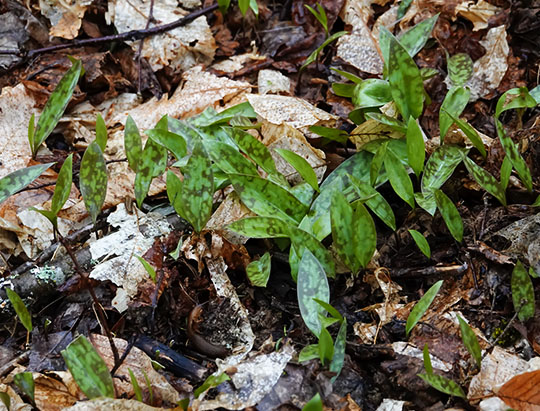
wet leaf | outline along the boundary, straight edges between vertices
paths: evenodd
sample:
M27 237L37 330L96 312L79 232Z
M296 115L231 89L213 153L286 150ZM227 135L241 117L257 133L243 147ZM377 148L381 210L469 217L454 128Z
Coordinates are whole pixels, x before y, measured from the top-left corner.
M0 204L12 195L25 188L43 173L47 169L55 163L48 163L46 164L41 164L17 170L1 178L0 179Z
M447 112L448 117L457 124L457 125L469 139L473 145L481 154L485 158L487 154L484 144L477 131L477 130L464 120L455 117Z
M413 186L409 176L405 168L401 162L391 150L387 150L387 152L384 161L385 168L391 185L397 195L401 198L413 208L415 203L414 197Z
M437 14L429 18L422 21L408 30L399 37L399 41L411 57L414 57L425 45L431 36L433 28L437 21L439 14Z
M105 150L108 137L107 132L107 128L105 123L100 113L97 114L96 123L96 141L104 153Z
M323 267L317 258L307 249L303 253L298 269L297 286L297 294L300 311L305 324L318 338L321 334L322 326L318 315L326 316L326 312L313 298L329 303L330 292L326 273Z
M407 153L410 167L411 167L417 176L419 177L424 167L425 155L425 146L422 131L416 120L411 117L408 123L406 136L407 148Z
M478 367L480 367L482 359L481 350L478 340L473 330L469 325L461 316L457 315L461 332L462 340L465 346L475 361Z
M139 131L134 120L128 115L125 126L124 131L124 145L126 154L130 168L137 173L138 164L142 153L142 143Z
M53 131L64 112L66 107L70 100L79 79L81 73L82 65L81 61L78 60L73 63L71 68L67 71L53 91L44 107L34 131L31 143L31 150L34 157L41 145Z
M519 88L514 88L507 91L500 97L496 105L495 118L498 119L501 113L505 111L510 109L521 108L531 108L536 107L537 103L535 99L530 95L526 87L521 87Z
M107 188L107 170L103 154L98 144L94 141L87 148L81 161L80 172L80 190L86 207L94 223L95 223L100 212L105 199Z
M375 215L376 215L388 226L393 230L396 230L395 216L391 207L382 195L369 185L353 176L350 176L351 181L360 198L366 198L365 203Z
M302 409L302 411L323 411L323 404L319 393L318 392L315 396L308 401Z
M317 177L313 169L306 159L292 151L284 149L276 148L275 151L279 153L287 162L293 166L293 167L300 175L315 191L319 192Z
M83 393L90 399L101 397L115 398L115 391L113 381L107 365L87 339L83 336L79 335L61 353L68 368L77 384Z
M187 146L186 142L183 137L178 134L163 129L157 128L153 128L155 129L146 130L145 133L147 135L155 142L169 150L173 154L178 161L187 155Z
M390 85L387 81L379 79L367 79L355 86L352 101L356 108L379 107L384 105L392 100L392 94Z
M156 283L156 278L157 278L155 269L143 258L137 255L135 255L135 256L143 266L153 282Z
M228 144L220 142L207 140L204 144L206 150L209 154L212 160L222 171L228 174L241 174L258 177L260 176L255 165L241 154L237 149Z
M521 262L518 260L512 273L511 284L512 297L515 311L518 313L518 317L520 321L525 321L533 317L535 312L535 300L533 284L527 272Z
M419 232L417 230L409 229L408 231L411 235L416 244L420 250L427 258L431 258L431 252L429 244L424 236Z
M459 87L465 85L473 75L473 62L469 55L463 53L459 53L449 57L447 53L447 63L448 75L452 83L453 87Z
M441 392L451 395L463 398L467 398L462 388L454 381L442 376L435 374L418 374L418 376L431 386Z
M502 124L498 119L495 119L496 127L498 136L506 154L508 157L519 176L522 182L529 192L532 192L532 179L529 167L519 152L517 145L507 136Z
M326 328L322 328L320 332L318 345L319 351L319 357L323 365L328 364L332 360L334 352L334 345L332 338L330 334Z
M440 140L442 144L448 131L454 122L454 118L458 118L461 114L469 101L470 95L470 90L464 87L452 87L446 95L441 106L439 113Z
M33 378L33 374L30 372L24 372L16 374L13 378L13 381L22 392L30 398L33 403L35 400L35 383Z
M24 303L17 293L10 288L6 287L6 293L19 319L28 332L30 332L33 330L31 314L29 312Z
M463 238L463 223L460 215L456 207L452 201L441 190L437 189L434 193L437 206L450 232L456 241L461 242Z
M217 376L213 375L213 374L208 377L201 386L196 389L195 389L193 393L195 398L197 398L204 392L211 388L216 387L222 383L226 381L230 380L230 378L226 373L222 373Z
M266 287L270 275L271 269L271 256L267 251L259 260L253 261L246 267L246 273L248 278L253 286L262 287Z
M345 318L341 323L334 345L334 352L332 360L330 365L329 370L337 374L330 379L333 384L338 377L343 367L345 355L346 343L347 322Z
M470 174L477 183L489 193L499 200L505 207L506 205L505 192L503 188L495 178L489 173L473 161L468 157L464 157L464 162L466 167Z
M440 280L433 285L422 297L416 304L410 313L407 319L406 326L406 331L407 337L410 332L420 320L427 310L431 304L439 290L442 285L443 281Z

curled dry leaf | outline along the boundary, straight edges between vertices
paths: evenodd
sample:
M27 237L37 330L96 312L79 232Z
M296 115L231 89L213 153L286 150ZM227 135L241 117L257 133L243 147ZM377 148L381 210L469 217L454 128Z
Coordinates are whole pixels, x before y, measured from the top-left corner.
M456 6L455 12L473 23L473 32L487 28L489 19L501 11L502 9L491 4L483 0L478 1L465 1Z
M52 24L49 32L51 36L60 37L66 39L74 39L78 34L82 23L82 19L88 6L94 1L92 0L84 0L73 2L53 1L40 1L39 4L41 10L41 14L48 18Z

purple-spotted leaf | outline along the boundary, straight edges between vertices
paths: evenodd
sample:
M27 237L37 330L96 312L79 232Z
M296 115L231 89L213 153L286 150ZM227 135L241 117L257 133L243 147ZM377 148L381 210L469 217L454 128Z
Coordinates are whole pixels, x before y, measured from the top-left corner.
M101 114L97 113L96 124L96 141L104 153L105 150L108 137L107 132L107 128L103 118L102 118Z
M298 269L297 286L297 294L300 311L305 324L317 337L321 334L322 326L318 315L326 316L326 310L313 300L315 298L328 303L329 301L330 293L327 276L323 267L317 258L308 249L304 249Z
M424 236L419 232L417 230L409 229L408 231L411 235L416 244L420 250L427 258L431 258L431 252L429 244Z
M357 245L356 250L356 257L362 267L366 267L370 261L376 249L376 230L375 225L371 216L363 204L357 202L355 207L354 217L355 223L354 225L357 231L355 242Z
M366 198L364 202L374 214L378 216L383 222L393 230L396 230L395 216L391 207L381 194L375 190L372 186L364 182L353 176L349 176L354 187L360 198Z
M534 107L538 104L535 99L529 93L526 87L520 87L511 89L505 92L499 99L496 106L495 118L498 119L501 113L505 111L510 109L521 108L530 108Z
M512 171L512 164L508 156L505 156L503 161L501 165L500 174L500 184L503 190L507 188Z
M289 229L289 225L284 221L280 219L271 217L248 217L241 220L236 221L228 225L227 228L239 234L252 238L284 238L290 236Z
M32 372L23 372L17 374L13 377L13 381L20 390L31 399L33 403L35 400L35 384Z
M182 159L187 153L187 145L183 137L178 134L159 128L153 128L155 129L146 130L145 133L147 135L153 140L157 143L168 149L175 157L178 160Z
M54 193L52 198L51 205L51 211L55 216L60 211L69 197L71 191L72 181L72 162L73 156L71 153L66 159L63 164L58 175Z
M447 63L448 75L454 87L458 87L462 86L467 83L472 76L473 72L473 63L471 58L467 54L463 53L459 53L450 57L449 57L447 53Z
M137 205L140 208L149 190L152 179L160 175L165 171L167 160L167 149L160 144L149 138L146 142L144 149L139 159L137 167L137 172L134 185L134 189Z
M53 131L64 112L67 105L70 100L81 73L82 65L81 61L77 60L62 78L49 98L44 107L34 131L31 140L31 150L34 157L40 146Z
M384 161L385 168L391 185L395 192L400 197L413 208L415 202L414 197L413 186L409 176L405 168L401 162L391 150L387 150L387 152Z
M100 212L106 196L108 179L106 166L102 151L95 140L87 148L81 161L80 172L80 190L86 207L94 223L95 223Z
M399 41L411 57L413 57L423 48L430 37L434 26L440 14L436 14L430 18L422 21L408 30L399 37Z
M425 146L422 131L416 120L411 117L408 123L406 135L407 153L409 164L417 176L419 177L424 167L425 155Z
M24 303L18 294L10 288L6 287L6 292L8 297L19 319L28 332L31 332L33 328L32 323L31 315L26 307Z
M356 236L359 234L355 219L355 214L353 208L346 199L342 193L338 191L334 195L331 211L331 218L333 245L339 257L346 266L350 269L353 274L357 274L362 265L361 261L357 258L357 248L362 246L356 240Z
M228 144L211 140L204 140L204 146L210 157L221 170L227 174L241 174L259 177L259 175L256 166L239 152L238 149Z
M439 74L439 70L438 70L434 68L426 67L424 67L420 69L420 73L422 77L423 81L429 80L430 79Z
M387 147L388 145L388 141L381 143L375 152L375 153L371 162L370 169L370 184L375 187L376 182L385 159Z
M462 340L466 348L469 352L475 361L478 367L480 367L482 358L480 344L479 346L478 340L473 330L469 325L461 316L457 315L461 332Z
M25 188L44 172L47 169L55 163L48 163L46 164L41 164L17 170L1 178L0 179L0 204L12 195Z
M468 157L464 156L464 163L469 173L477 183L489 193L499 200L506 207L506 202L505 191L499 182L488 172L478 165L472 160Z
M527 164L519 152L517 145L507 135L501 122L497 119L495 119L497 133L502 146L506 154L519 176L522 182L529 192L532 192L533 187L531 174Z
M89 399L104 397L115 398L115 391L113 381L107 365L89 341L83 335L79 335L61 353L68 368L74 379L81 390Z
M356 108L379 107L384 105L392 100L392 94L389 83L387 81L379 79L367 79L355 86L354 93L352 99L352 101Z
M411 311L407 319L406 326L406 331L407 337L411 331L420 320L430 306L439 290L442 285L443 281L441 280L433 285L422 297L416 304Z
M299 354L299 358L298 359L299 362L303 362L318 358L319 358L319 351L318 344L311 344L304 347Z
M418 374L418 376L431 386L437 390L446 394L463 398L466 398L466 395L461 387L455 382L443 376L435 374Z
M463 238L463 223L460 215L456 207L452 201L441 190L437 189L434 193L437 206L451 234L457 242L461 242Z
M332 384L337 379L343 367L345 356L346 342L347 322L344 318L340 326L334 345L334 351L332 359L329 368L330 371L337 374L331 378Z
M299 228L290 225L288 229L289 232L289 236L293 245L291 248L291 254L293 259L295 254L298 256L303 254L305 250L309 250L317 259L323 267L328 277L335 278L335 264L331 252L318 240L314 236ZM297 275L297 264L292 263L291 266L291 275L296 281ZM295 253L297 249L299 253Z
M125 126L124 133L124 145L126 154L130 168L134 171L137 172L138 163L142 153L142 143L140 134L136 124L132 117L128 115Z
M204 228L211 215L213 202L214 188L214 182L211 162L206 153L200 141L196 141L194 145L192 154L184 170L184 178L180 197L184 214L187 221L191 223L197 233L200 233Z
M266 287L270 275L271 269L271 258L270 253L267 252L258 260L250 262L246 268L246 273L248 278L253 286L260 287Z
M226 129L234 140L242 152L252 160L267 173L273 175L278 174L273 158L268 148L262 143L250 134L244 131L234 128L230 129Z
M447 133L457 117L462 113L468 102L470 97L470 89L463 87L452 87L446 95L439 112L439 118L440 138L441 144L442 144Z
M512 299L515 311L518 313L518 317L520 321L525 321L533 317L535 312L535 298L533 285L531 279L522 263L518 260L512 273L511 282Z
M453 115L446 111L446 114L451 120L457 124L457 125L469 139L475 148L480 152L483 157L486 157L487 153L483 142L475 128L465 121ZM444 111L441 107L441 113Z
M287 161L314 190L318 192L319 190L317 178L315 172L309 163L304 158L297 154L289 150L277 148L274 150Z

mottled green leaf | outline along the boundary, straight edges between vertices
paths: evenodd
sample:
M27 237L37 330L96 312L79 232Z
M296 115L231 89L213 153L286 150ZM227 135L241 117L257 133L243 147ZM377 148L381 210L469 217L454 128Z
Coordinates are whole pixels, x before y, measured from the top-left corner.
M96 141L100 147L102 151L103 152L104 152L106 147L108 136L107 132L107 128L103 118L102 118L101 114L97 113L96 124Z
M331 140L336 141L342 144L346 143L348 139L349 135L346 131L334 128L325 127L321 126L309 126L309 130L314 133Z
M152 129L144 131L153 141L168 149L174 155L177 160L181 159L187 155L187 145L183 137L178 134L165 130L157 128Z
M318 393L310 399L304 406L301 411L323 411L323 404L319 393Z
M349 33L345 31L341 31L335 33L328 37L326 39L319 47L310 54L301 67L300 72L316 60L321 51L329 44L333 42L343 35L347 34Z
M379 176L386 154L387 147L388 145L388 141L386 141L380 144L375 153L371 162L370 169L370 184L374 187Z
M182 206L181 197L181 192L183 183L170 169L167 173L166 180L167 193L169 201L177 213L179 215L183 218L186 219Z
M142 143L139 131L134 120L128 115L125 126L124 131L124 144L125 150L129 165L132 170L136 172L138 167L139 160L141 156L142 152Z
M259 177L259 176L256 166L246 158L236 149L228 144L220 142L207 140L204 144L206 150L209 154L213 162L224 172L228 174L242 174Z
M424 167L425 155L425 146L422 131L416 120L411 117L408 123L406 137L408 158L410 166L418 177L421 173Z
M322 365L326 365L332 360L334 352L334 344L331 336L327 329L323 327L320 332L318 345L319 351L319 357L321 361Z
M317 358L319 358L319 349L318 344L311 344L304 347L299 354L299 358L298 359L299 362L303 362L311 360Z
M454 118L459 117L468 103L470 96L470 91L468 88L462 87L453 87L449 90L444 99L439 112L439 119L440 137L441 145L448 131L454 122Z
M284 149L276 148L275 151L286 160L315 191L319 192L317 177L313 169L306 159L292 151Z
M67 200L71 191L72 181L72 162L73 156L71 153L65 160L59 172L54 192L51 203L51 211L55 216L60 211Z
M431 258L431 252L429 244L424 236L419 232L417 230L409 229L408 231L411 235L416 244L420 250L427 258Z
M448 75L454 87L459 87L465 85L469 80L472 76L473 72L473 63L471 58L467 54L463 53L459 53L449 58L447 53L447 63Z
M190 120L193 125L197 127L208 127L213 125L224 124L228 123L231 120L236 117L243 117L252 119L256 118L256 114L249 102L243 102L218 113L216 110L210 107L198 116Z
M468 157L464 157L464 163L466 167L470 174L477 183L489 193L499 200L502 204L506 206L505 192L503 188L495 178L489 173L473 161Z
M475 361L478 367L480 367L482 358L480 344L479 346L478 340L473 330L469 325L461 316L457 315L461 332L462 340L466 348L469 352Z
M273 158L269 150L265 145L250 134L242 130L228 128L227 130L242 152L257 164L262 169L269 174L278 174Z
M373 119L383 124L387 125L391 127L395 130L404 134L406 134L407 130L407 126L401 121L393 117L388 116L382 113L371 112L366 113L366 117Z
M434 193L437 206L450 232L456 241L461 242L463 238L463 223L460 215L456 207L452 201L441 190L437 189Z
M254 238L282 238L290 236L289 229L289 225L284 221L280 219L271 217L248 217L241 220L236 221L228 225L227 228L247 237Z
M406 331L407 337L410 332L420 320L427 310L431 304L439 290L442 285L443 281L441 280L433 285L422 297L416 304L411 311L407 319L406 326Z
M535 100L537 104L540 104L540 85L538 85L529 91L529 95Z
M360 180L353 176L350 176L351 181L360 198L366 198L365 203L373 213L379 217L383 222L393 230L396 230L395 216L391 207L382 195L367 183Z
M13 377L13 381L22 392L30 398L33 403L35 400L35 384L32 372L23 372L17 374Z
M409 8L412 3L412 0L401 0L399 3L399 4L397 12L397 19L400 20L403 18Z
M391 150L387 150L387 152L384 161L385 168L391 185L395 192L400 197L413 208L415 202L414 197L413 186L409 176L405 168L401 162Z
M81 73L82 65L81 61L77 60L65 74L60 81L46 103L40 116L33 135L31 148L34 157L41 145L52 132L61 118L77 84Z
M353 208L349 203L341 192L336 192L333 199L331 211L331 218L333 245L338 255L344 264L350 269L353 274L357 274L361 266L361 262L357 257L356 249L361 245L355 240L358 233L356 223L354 219L355 215Z
M150 277L155 284L156 281L156 272L154 268L143 258L137 255L135 255L135 256L143 266Z
M138 162L137 171L134 186L134 190L137 204L139 208L147 195L153 178L157 177L162 174L165 170L167 162L167 149L153 140L149 138L146 142L144 149Z
M422 21L408 30L399 37L399 41L411 57L413 57L423 48L430 37L434 26L440 14L436 14L430 18Z
M429 80L430 79L439 74L439 70L438 70L435 68L426 67L422 67L420 70L420 73L422 77L423 81Z
M466 398L466 395L461 387L454 381L442 376L435 374L418 374L418 376L431 386L441 392L451 395L463 398Z
M128 368L129 376L130 374L130 379L135 395L136 400L140 402L144 401L143 400L142 395L142 391L135 376L133 372L130 368Z
M77 384L83 393L90 399L101 397L115 398L115 391L113 381L107 365L87 339L83 336L79 335L61 353L68 368Z
M25 188L44 172L47 169L55 163L48 163L46 164L41 164L17 170L1 178L0 179L0 204L12 195Z
M312 299L315 298L328 303L329 302L330 292L326 273L323 267L317 258L307 249L303 253L298 269L297 286L297 294L300 311L303 319L307 327L319 338L322 328L319 315L325 316L327 311Z
M214 188L214 183L212 170L210 160L205 152L201 142L196 142L194 146L192 154L184 170L184 178L181 193L181 199L182 207L186 220L190 222L197 233L200 233L205 226L211 215L212 211Z
M246 207L259 215L271 217L276 216L297 225L307 212L307 207L290 193L288 191L267 179L259 177L236 174L230 174L229 177L237 193Z
M271 256L267 251L259 260L253 261L246 267L246 273L248 278L253 286L262 287L266 287L270 275L271 269Z
M31 332L33 328L32 323L31 315L26 307L24 303L17 293L10 288L6 287L6 292L9 299L19 319L28 332Z
M345 356L346 344L347 322L344 318L340 326L334 345L334 352L331 363L330 362L329 370L337 374L330 379L333 384L338 377L343 367Z
M457 124L457 125L469 139L474 146L480 152L483 157L486 157L487 153L483 142L478 133L476 129L467 122L463 120L458 118L447 112L448 117Z
M505 152L519 176L522 182L529 192L532 192L532 179L529 167L519 152L517 144L512 141L510 137L508 137L501 122L497 119L495 119L496 127L499 138Z
M512 164L508 156L505 156L503 161L501 165L500 174L500 185L502 189L502 190L506 190L512 171Z
M370 261L376 249L376 230L375 225L371 216L363 204L357 202L354 216L355 222L355 226L357 230L356 241L357 246L356 249L356 256L363 268L366 267Z
M506 91L499 99L496 106L495 117L497 120L501 113L505 111L510 109L521 108L530 108L534 107L538 104L535 99L529 93L526 87L521 87L519 88L514 88Z
M352 101L356 108L379 107L384 105L392 100L392 94L390 85L387 81L379 79L367 79L355 86L354 93Z
M98 144L94 141L87 148L81 161L80 172L80 190L86 207L94 223L96 222L99 213L104 202L107 190L107 170L103 154Z
M293 245L292 249L298 250L297 256L302 255L307 248L317 259L323 267L328 277L335 278L335 264L331 252L319 241L309 233L299 228L293 226L289 226L289 236ZM291 275L296 281L297 273L293 263L291 266Z
M511 282L512 299L515 311L518 313L518 317L520 321L525 321L533 317L535 312L535 299L532 281L522 263L518 260L512 273Z
M393 35L390 35L390 42L388 64L388 80L392 96L399 111L404 119L408 119L409 117L418 118L423 110L424 89L423 82L419 69L405 48L397 41Z
M208 377L201 386L194 390L193 394L196 399L204 392L211 388L216 387L222 383L231 379L226 373L222 373L217 376L213 374Z

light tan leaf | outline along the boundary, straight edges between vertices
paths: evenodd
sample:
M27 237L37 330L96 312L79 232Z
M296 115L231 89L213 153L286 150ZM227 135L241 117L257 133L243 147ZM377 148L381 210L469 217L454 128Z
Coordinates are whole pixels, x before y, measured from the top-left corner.
M48 18L51 23L51 28L49 32L51 36L59 37L67 39L73 39L77 36L82 23L82 19L86 10L93 0L85 0L73 2L68 2L57 0L49 0L51 1L40 0L39 3L41 14Z
M473 23L473 32L487 28L489 19L501 11L502 9L491 4L483 0L477 1L465 1L455 7L455 12Z

